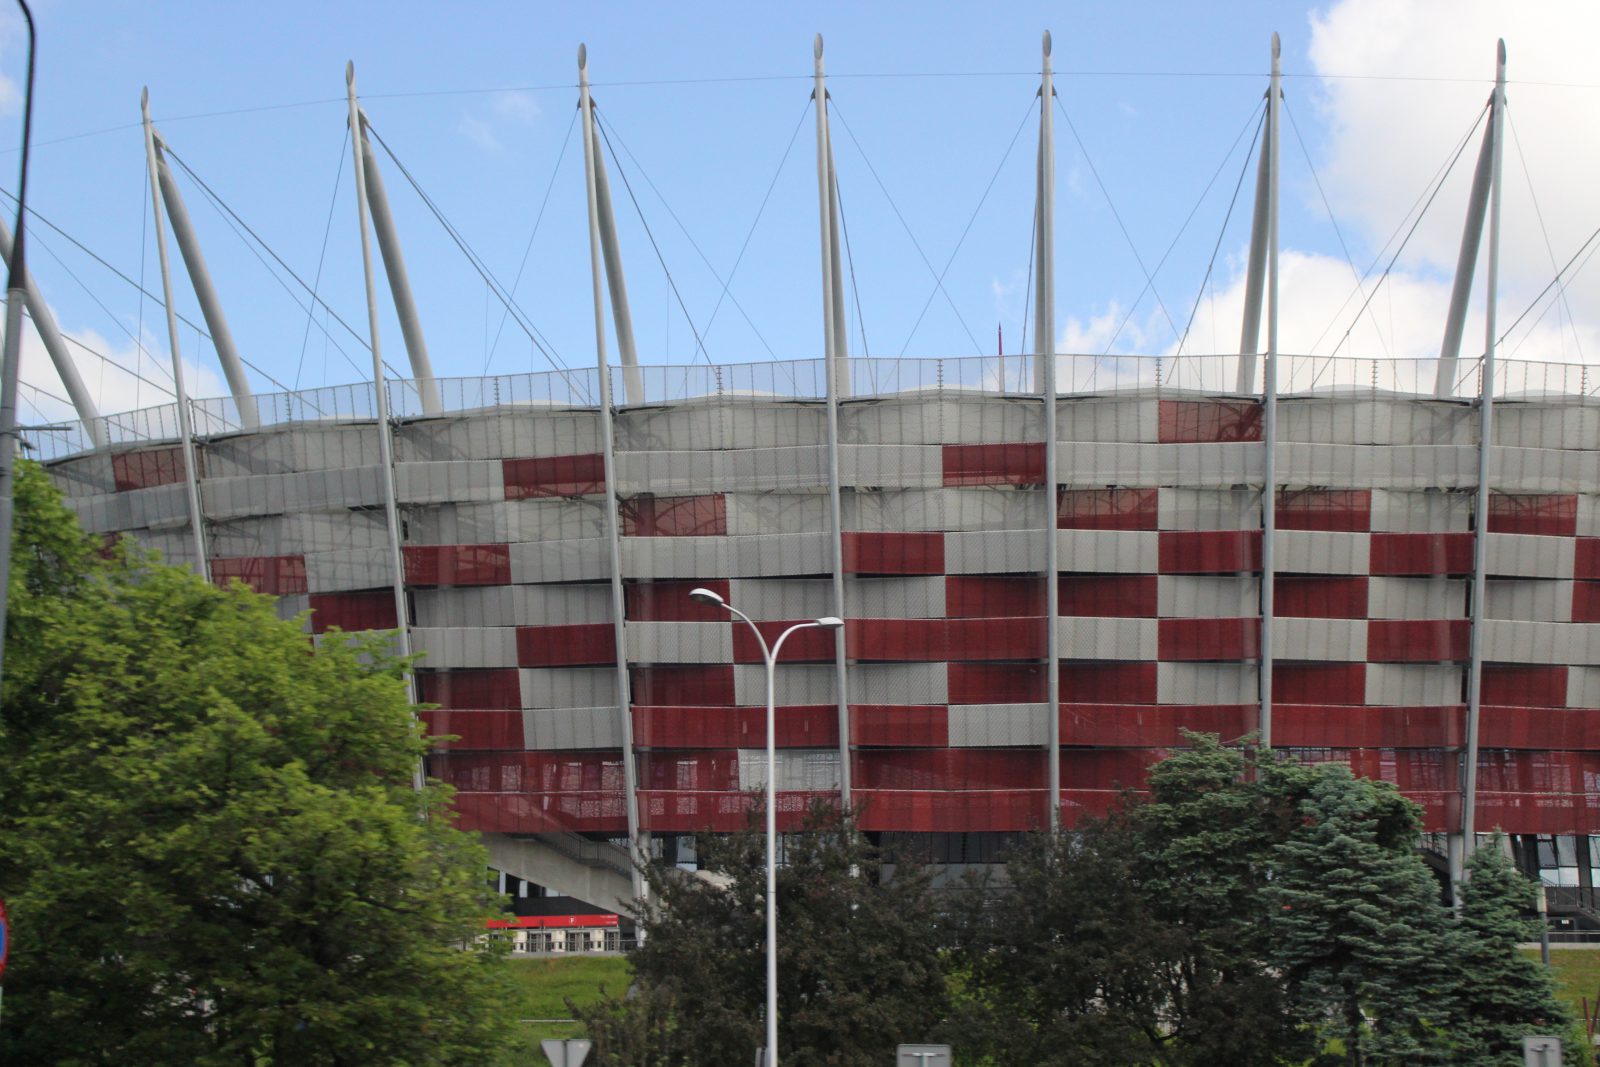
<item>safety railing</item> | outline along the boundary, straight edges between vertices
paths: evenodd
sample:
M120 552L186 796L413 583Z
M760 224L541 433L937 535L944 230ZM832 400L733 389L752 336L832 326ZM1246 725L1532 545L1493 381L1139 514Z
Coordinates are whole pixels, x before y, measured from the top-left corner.
M706 400L819 400L826 397L826 365L821 359L732 364L648 365L634 369L609 368L614 402L621 406L648 406ZM1216 396L1256 396L1262 388L1263 360L1257 358L1251 380L1241 384L1239 355L1172 356L1061 354L1055 357L1056 392L1062 396L1183 393ZM385 382L391 417L402 419L514 409L593 408L600 393L593 369L475 377L436 378L430 383L392 379ZM1278 357L1277 385L1280 396L1388 396L1471 401L1482 387L1481 361L1464 359L1440 390L1437 359L1336 357L1284 354ZM841 397L865 399L949 392L1002 396L1037 395L1035 355L937 358L849 357ZM246 420L231 397L191 400L192 432L203 438L248 428L376 418L376 394L371 382L253 395ZM180 434L176 404L169 403L99 418L96 434L73 422L22 428L21 436L36 458L55 459L91 450L96 435L113 446L175 440ZM1507 359L1498 362L1494 393L1498 400L1551 402L1594 401L1600 397L1600 374L1586 364Z

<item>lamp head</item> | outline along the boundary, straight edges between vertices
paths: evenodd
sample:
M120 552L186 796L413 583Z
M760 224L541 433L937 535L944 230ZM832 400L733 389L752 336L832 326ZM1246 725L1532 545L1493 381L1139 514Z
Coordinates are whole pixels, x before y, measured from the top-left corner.
M820 627L832 630L836 630L842 628L844 624L843 620L837 617L829 617L816 618L815 623Z
M701 587L690 590L689 598L696 602L721 606L726 606L726 602L723 597L711 590Z

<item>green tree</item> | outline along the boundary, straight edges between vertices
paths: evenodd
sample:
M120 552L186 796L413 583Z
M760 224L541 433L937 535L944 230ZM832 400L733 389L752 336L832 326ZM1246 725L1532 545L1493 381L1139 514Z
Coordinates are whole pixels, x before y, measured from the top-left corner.
M277 620L272 602L237 585L225 590L124 548L101 560L36 466L23 464L16 483L17 530L0 729L0 889L15 922L0 1057L9 1064L432 1064L492 1062L506 1030L496 1010L505 967L493 953L463 950L491 909L481 848L450 825L445 789L412 790L411 772L428 745L409 713L400 665L379 641L309 640L298 622Z
M1130 1067L1169 1062L1171 1027L1167 1011L1186 947L1183 931L1149 909L1139 889L1137 835L1122 818L1088 822L1071 833L1029 835L1007 858L1005 880L998 886L976 887L969 893L958 940L962 995L958 1002L959 1053L964 1062L1037 1065L1041 1067Z
M1314 1032L1342 1044L1342 1053L1325 1053L1325 1060L1358 1066L1457 1063L1458 985L1462 940L1441 901L1439 885L1416 851L1420 824L1418 808L1389 784L1356 777L1342 764L1317 765L1308 794L1297 809L1301 822L1277 848L1271 912L1274 963L1280 968L1300 1019Z
M1581 1032L1574 1041L1574 1023L1565 1005L1558 998L1548 969L1518 951L1519 943L1538 939L1536 920L1526 918L1535 906L1535 887L1506 856L1503 838L1497 833L1468 860L1469 878L1462 888L1460 926L1464 937L1461 990L1461 1028L1464 1050L1460 1062L1475 1067L1522 1063L1522 1037L1541 1033L1564 1036L1568 1063L1588 1062L1579 1056Z
M1147 799L1130 810L1129 820L1136 833L1138 892L1146 909L1178 934L1181 954L1169 977L1164 1017L1167 1036L1162 1062L1177 1065L1233 1064L1237 1067L1303 1061L1314 1050L1290 1012L1284 983L1272 967L1268 899L1275 871L1276 849L1299 823L1296 812L1316 772L1303 764L1222 745L1216 736L1187 734L1187 746L1152 768Z
M926 871L919 865L901 865L884 878L884 856L830 810L816 809L802 832L786 835L777 888L779 927L779 1042L782 1062L795 1065L875 1066L892 1057L896 1043L928 1040L946 1016L948 1003L939 944L939 914ZM765 968L765 838L760 832L748 830L725 837L701 839L702 876L690 875L660 861L646 869L651 903L637 912L644 943L630 956L637 984L629 997L573 1010L595 1041L594 1062L621 1067L668 1067L748 1063L764 1040Z

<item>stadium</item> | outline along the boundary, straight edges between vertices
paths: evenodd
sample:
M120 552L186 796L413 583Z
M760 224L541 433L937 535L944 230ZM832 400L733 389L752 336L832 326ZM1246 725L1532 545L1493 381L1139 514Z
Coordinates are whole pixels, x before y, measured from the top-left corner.
M1499 136L1491 107L1444 350L1437 360L1297 355L1275 350L1277 87L1269 94L1251 256L1254 303L1239 355L1012 354L945 359L860 357L847 353L826 107L818 109L826 353L822 359L696 366L641 365L634 350L600 143L585 131L597 323L608 301L619 352L590 369L472 378L436 378L411 333L416 315L351 81L351 114L366 165L358 169L415 375L337 387L178 402L26 434L89 532L130 535L170 559L276 596L286 617L308 612L312 632L398 630L418 660L417 697L438 744L427 771L455 788L462 825L486 834L495 866L515 879L612 909L629 896L628 842L692 866L695 835L741 828L766 785L765 664L748 627L688 593L706 587L775 633L793 622L838 615L844 629L797 634L775 674L779 829L796 826L815 799L848 806L863 829L953 871L992 863L1008 835L1107 811L1187 729L1245 738L1392 782L1424 808L1426 828L1455 870L1467 843L1497 827L1511 835L1520 863L1583 902L1600 877L1600 628L1600 401L1586 365L1458 356ZM153 132L150 166L226 371L231 345ZM1036 337L1054 338L1050 194L1036 210ZM1041 109L1039 188L1053 190L1050 108Z

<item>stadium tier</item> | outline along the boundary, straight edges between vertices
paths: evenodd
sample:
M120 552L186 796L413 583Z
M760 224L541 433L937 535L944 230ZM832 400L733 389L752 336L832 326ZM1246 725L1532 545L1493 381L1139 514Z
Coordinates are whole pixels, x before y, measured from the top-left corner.
M776 676L780 824L794 825L812 799L848 799L868 831L961 833L1022 830L1049 822L1050 760L1059 761L1061 821L1104 810L1188 729L1237 738L1259 729L1266 696L1274 747L1393 782L1423 806L1430 831L1460 830L1470 648L1482 644L1477 828L1526 835L1600 834L1600 585L1600 410L1584 367L1503 361L1496 391L1486 532L1472 529L1480 444L1474 380L1437 398L1431 362L1280 357L1270 689L1261 686L1263 408L1231 387L1237 358L1060 357L1053 445L1026 357L938 360L852 359L838 406L834 464L822 360L723 367L647 367L607 421L593 371L438 381L445 414L425 417L413 382L389 382L407 619L397 618L372 386L255 397L257 428L243 431L229 400L196 402L198 483L211 576L277 595L286 614L308 611L313 633L410 627L428 726L442 736L428 770L455 788L463 825L488 832L625 835L632 802L638 831L668 835L739 828L765 781L765 676L759 647L743 624L687 595L705 585L768 627L839 613L844 633L800 632L786 646ZM169 408L114 417L108 449L34 435L74 510L95 534L127 533L176 562L194 563L183 462ZM1475 536L1486 536L1486 595L1475 635L1471 594ZM615 485L606 484L606 424L614 434ZM1045 485L1046 447L1056 449L1057 485ZM1047 582L1058 589L1058 618L1047 618ZM1047 538L1055 538L1058 572L1047 573Z

